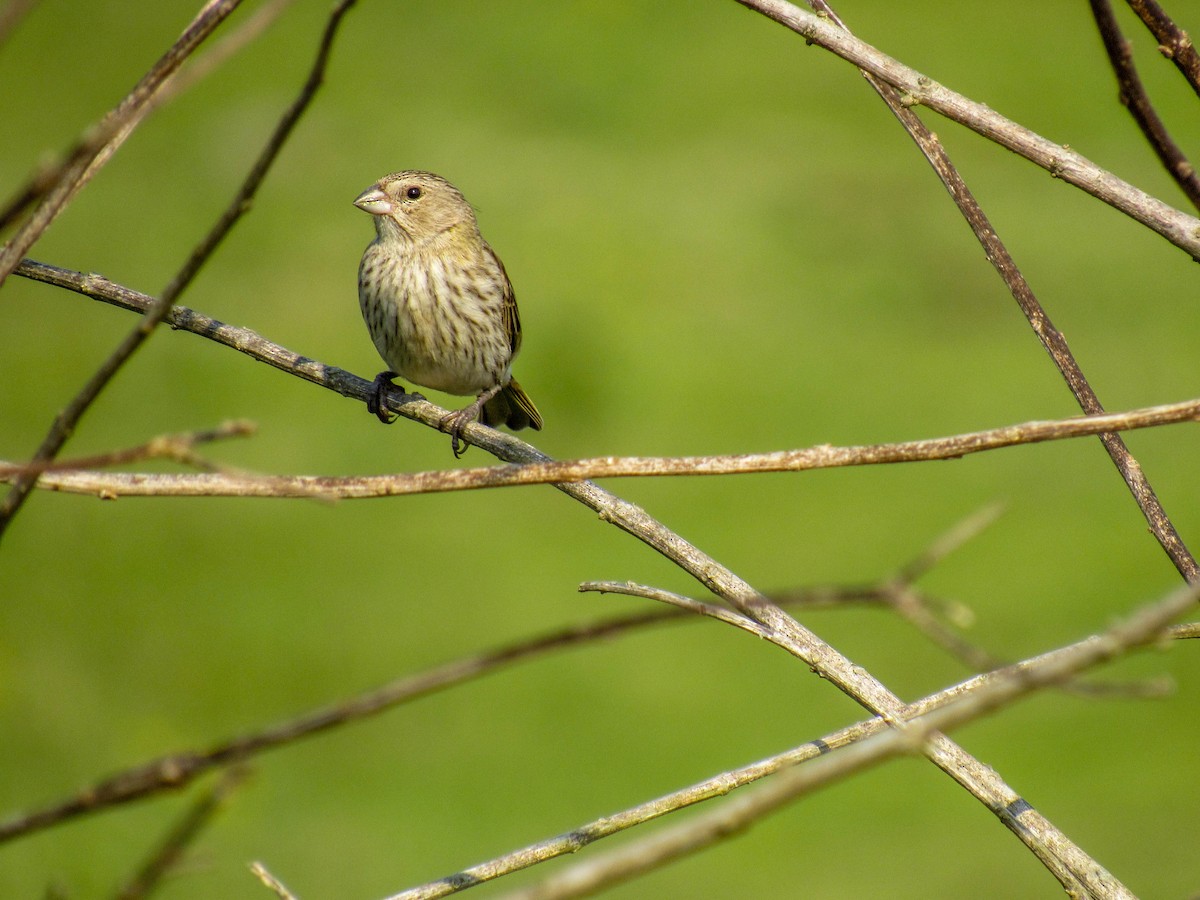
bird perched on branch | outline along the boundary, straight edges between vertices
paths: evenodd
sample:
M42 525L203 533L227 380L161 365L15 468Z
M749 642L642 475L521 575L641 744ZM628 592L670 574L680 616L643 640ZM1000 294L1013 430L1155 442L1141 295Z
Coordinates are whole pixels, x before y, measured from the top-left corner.
M356 197L355 205L373 216L377 235L361 257L358 282L360 306L371 337L389 370L377 374L368 408L386 423L392 421L383 402L394 377L455 395L476 395L474 403L443 418L441 426L451 434L454 456L460 456L461 430L478 417L484 425L541 430L543 422L534 404L511 374L512 362L521 345L521 326L513 290L502 262L481 235L473 208L458 189L436 174L413 170L388 174Z

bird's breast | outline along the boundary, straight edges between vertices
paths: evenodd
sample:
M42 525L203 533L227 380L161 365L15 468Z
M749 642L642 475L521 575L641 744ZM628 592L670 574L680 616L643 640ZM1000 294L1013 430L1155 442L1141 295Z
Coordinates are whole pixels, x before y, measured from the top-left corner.
M365 320L380 354L393 370L418 385L461 395L474 394L508 380L512 354L503 325L504 274L489 270L486 259L408 252L395 252L376 244L369 248L360 267L360 301Z

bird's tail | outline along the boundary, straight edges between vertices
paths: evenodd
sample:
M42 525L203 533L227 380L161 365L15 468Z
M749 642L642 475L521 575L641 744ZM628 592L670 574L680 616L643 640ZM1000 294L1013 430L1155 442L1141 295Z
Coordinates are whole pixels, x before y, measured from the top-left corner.
M485 403L480 417L483 424L494 427L501 424L515 431L529 427L535 430L541 430L543 425L542 419L536 407L517 381L513 379L494 397Z

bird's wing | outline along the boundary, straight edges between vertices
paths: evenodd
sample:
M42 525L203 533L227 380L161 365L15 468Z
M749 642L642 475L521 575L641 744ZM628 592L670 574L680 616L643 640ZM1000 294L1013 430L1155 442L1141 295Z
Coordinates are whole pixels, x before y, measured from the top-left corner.
M514 291L503 264L497 255L492 250L492 256L499 268L504 287L503 304L503 318L513 356L515 356L521 346L521 324Z

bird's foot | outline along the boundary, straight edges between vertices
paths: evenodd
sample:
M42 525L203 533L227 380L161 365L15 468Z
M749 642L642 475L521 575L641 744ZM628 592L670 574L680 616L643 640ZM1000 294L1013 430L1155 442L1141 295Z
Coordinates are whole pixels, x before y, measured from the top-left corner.
M465 453L469 445L461 442L462 432L467 425L475 421L482 404L474 403L463 409L446 415L440 421L441 429L449 433L451 437L452 452L457 460Z
M376 416L385 424L391 424L398 417L387 409L386 396L390 389L397 388L404 392L403 387L392 382L393 378L397 377L398 373L390 371L384 371L377 374L373 382L372 390L367 399L366 403L368 411Z
M441 419L440 428L450 434L452 443L452 451L456 459L461 457L468 447L461 442L462 432L466 426L479 418L485 404L494 397L502 388L498 385L481 393L474 402L462 409L449 414Z

